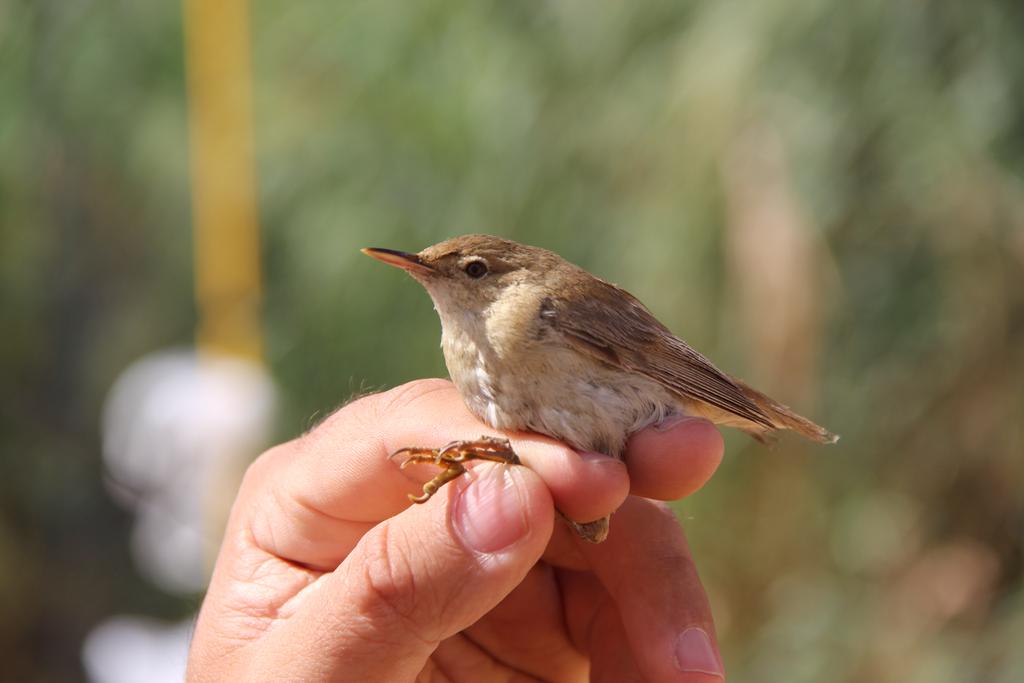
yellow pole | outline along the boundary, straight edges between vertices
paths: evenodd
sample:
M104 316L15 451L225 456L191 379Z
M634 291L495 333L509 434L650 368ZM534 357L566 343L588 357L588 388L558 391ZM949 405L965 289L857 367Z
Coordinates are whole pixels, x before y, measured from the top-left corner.
M184 0L184 27L187 66L194 245L195 293L198 310L197 343L201 351L221 352L260 362L262 358L260 250L256 202L251 105L251 81L248 0Z
M201 358L212 353L225 354L263 365L260 250L256 201L251 104L251 77L248 9L247 0L183 0L188 96L193 223L195 294L198 312L196 339ZM244 466L252 456L251 452L221 454L221 466L212 473L204 503L207 569L211 571L233 496L239 484Z

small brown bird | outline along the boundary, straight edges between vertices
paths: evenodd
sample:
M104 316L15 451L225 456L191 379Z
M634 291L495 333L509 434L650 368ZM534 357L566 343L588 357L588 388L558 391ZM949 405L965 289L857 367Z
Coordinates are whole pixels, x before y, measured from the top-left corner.
M443 352L451 378L470 411L496 430L528 430L551 436L580 450L600 452L619 459L629 435L678 413L703 417L717 424L738 428L761 440L776 430L792 430L816 442L833 443L838 437L722 371L661 324L642 303L626 291L596 277L547 250L488 235L464 235L431 246L416 254L380 248L364 248L363 253L408 272L426 288L441 319ZM404 463L432 463L446 468L412 501L425 502L440 486L464 473L463 461L478 459L519 464L506 440L486 438L455 442L440 449L406 448L394 453L408 456ZM609 519L582 523L566 520L581 538L596 543L607 537Z

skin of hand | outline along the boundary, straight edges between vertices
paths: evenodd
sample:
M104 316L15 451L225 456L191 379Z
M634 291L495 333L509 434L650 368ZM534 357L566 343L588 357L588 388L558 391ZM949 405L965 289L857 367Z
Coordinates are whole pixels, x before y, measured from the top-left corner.
M248 469L233 507L211 582L196 625L188 663L189 681L616 681L721 681L723 677L710 608L682 531L670 509L653 499L676 499L694 492L707 481L721 460L724 443L708 421L684 417L633 435L623 462L596 454L581 454L553 440L530 433L499 434L472 417L449 381L421 380L349 403L307 434L262 454ZM424 505L410 505L406 497L436 472L430 467L400 468L386 456L404 445L435 446L484 434L507 437L527 468L477 462ZM574 519L595 519L616 510L608 540L598 546L581 542L555 517L555 506Z

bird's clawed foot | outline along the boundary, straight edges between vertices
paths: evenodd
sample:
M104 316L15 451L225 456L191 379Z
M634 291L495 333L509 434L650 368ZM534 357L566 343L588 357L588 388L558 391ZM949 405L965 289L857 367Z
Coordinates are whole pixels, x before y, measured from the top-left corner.
M483 436L476 440L454 441L439 449L416 447L405 447L391 454L391 458L401 455L407 456L401 465L402 470L410 464L432 464L443 468L439 474L423 485L423 492L420 496L408 495L409 499L414 503L425 503L443 486L466 472L463 463L472 460L483 460L507 464L517 465L522 464L507 439Z

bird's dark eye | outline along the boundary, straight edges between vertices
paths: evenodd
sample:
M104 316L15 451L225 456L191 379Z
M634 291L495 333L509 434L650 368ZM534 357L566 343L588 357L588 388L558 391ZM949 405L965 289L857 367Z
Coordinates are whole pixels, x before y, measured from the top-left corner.
M464 270L468 276L474 279L480 279L488 273L487 265L482 261L478 260L474 260L465 265Z

